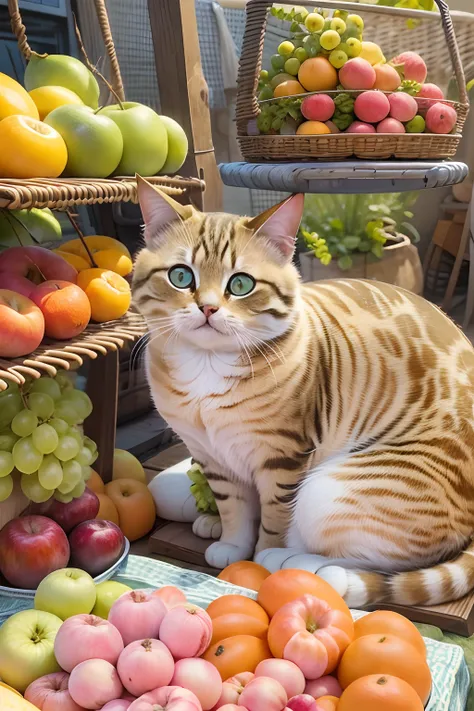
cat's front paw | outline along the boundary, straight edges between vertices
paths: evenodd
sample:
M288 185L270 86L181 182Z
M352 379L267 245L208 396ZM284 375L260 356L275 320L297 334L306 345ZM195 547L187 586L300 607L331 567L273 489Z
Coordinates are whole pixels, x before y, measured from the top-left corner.
M194 521L192 529L194 534L200 538L217 540L221 537L222 531L222 527L220 517L216 515L207 514L203 514Z
M218 541L210 545L205 552L205 559L209 566L220 569L224 568L232 563L248 559L252 553L252 548L246 548L222 541Z

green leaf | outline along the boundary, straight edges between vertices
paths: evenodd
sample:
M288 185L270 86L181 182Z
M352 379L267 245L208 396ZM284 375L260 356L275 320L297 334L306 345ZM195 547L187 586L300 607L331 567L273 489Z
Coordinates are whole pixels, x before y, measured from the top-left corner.
M371 250L372 254L378 258L382 258L383 254L383 246L381 243L375 242L377 243L372 244Z
M359 246L361 241L360 237L356 236L348 236L344 238L343 243L348 249L352 250L356 250Z
M340 258L339 258L337 263L339 267L341 270L345 271L349 270L352 266L353 262L352 258L348 255L347 255Z

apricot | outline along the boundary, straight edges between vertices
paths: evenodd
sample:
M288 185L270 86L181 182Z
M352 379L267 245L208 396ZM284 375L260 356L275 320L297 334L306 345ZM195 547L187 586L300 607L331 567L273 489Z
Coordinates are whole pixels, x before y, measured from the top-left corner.
M132 261L130 253L126 246L117 240L108 236L96 235L91 235L84 238L85 243L91 254L95 263L98 268L108 269L115 272L121 276L125 276L132 272ZM73 265L80 271L93 267L90 257L81 240L75 239L67 242L59 247L57 251L64 257L64 252L78 257L83 261L79 262L75 259Z
M127 281L117 273L107 269L96 268L92 268L83 271L78 274L77 283L85 292L89 300L91 307L91 319L100 323L121 318L127 311L130 305L131 299L131 290Z

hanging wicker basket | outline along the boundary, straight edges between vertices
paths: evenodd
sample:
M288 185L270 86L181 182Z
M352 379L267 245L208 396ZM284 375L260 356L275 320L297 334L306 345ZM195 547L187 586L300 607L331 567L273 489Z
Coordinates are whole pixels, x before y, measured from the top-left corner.
M320 160L339 160L353 158L384 160L392 158L411 160L422 159L435 160L451 158L455 155L462 136L462 129L468 114L469 105L461 59L448 6L444 0L435 0L440 13L409 10L397 8L334 1L320 2L309 0L303 4L308 7L345 10L350 12L378 14L380 22L390 23L391 18L419 18L432 23L434 32L441 25L459 94L459 101L450 103L457 112L458 119L454 134L445 135L424 133L420 134L352 134L348 133L315 135L249 135L249 122L253 123L260 113L260 105L257 99L258 82L261 68L268 12L272 4L265 0L249 0L246 7L246 23L239 68L236 114L239 144L245 160L250 162ZM412 49L409 45L401 50ZM297 2L289 2L293 7Z

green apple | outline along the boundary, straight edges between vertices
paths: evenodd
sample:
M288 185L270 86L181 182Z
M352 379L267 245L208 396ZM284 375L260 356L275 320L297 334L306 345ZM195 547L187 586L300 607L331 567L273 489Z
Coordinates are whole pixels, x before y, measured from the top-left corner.
M36 610L25 610L12 615L0 628L0 679L23 694L30 683L41 677L61 670L55 658L54 651L54 642L58 631L62 624L62 620L50 613Z
M107 620L111 608L114 602L125 593L131 591L131 588L121 583L114 581L106 581L96 585L96 603L92 611L92 614Z
M76 93L85 104L93 109L97 109L100 92L98 84L94 76L86 66L76 58L65 55L52 55L40 56L33 53L27 65L24 76L24 83L28 92L41 86L62 86Z
M0 212L0 247L21 246L40 244L47 242L60 241L62 234L61 225L49 208L31 208L33 209L13 210Z
M63 620L78 614L90 614L96 602L96 588L92 577L84 571L77 568L66 568L55 570L42 580L37 589L34 600L35 609L51 613Z
M66 175L76 177L88 177L105 178L115 171L122 157L123 145L122 133L115 123L109 118L101 113L96 113L88 106L64 105L55 109L46 117L45 122L57 130L63 138L66 144L68 152L68 160L65 171Z
M160 117L166 128L168 136L168 152L166 161L160 172L161 174L168 175L174 174L181 168L185 161L188 151L188 139L182 127L175 121L169 117L165 116Z
M114 121L121 131L123 138L123 153L121 161L115 171L117 175L134 175L138 173L144 176L151 176L157 174L162 168L165 163L168 151L168 134L164 123L157 113L147 106L134 102L123 102L122 107L118 105L105 106L100 112Z

